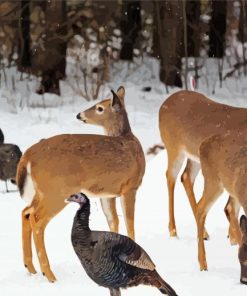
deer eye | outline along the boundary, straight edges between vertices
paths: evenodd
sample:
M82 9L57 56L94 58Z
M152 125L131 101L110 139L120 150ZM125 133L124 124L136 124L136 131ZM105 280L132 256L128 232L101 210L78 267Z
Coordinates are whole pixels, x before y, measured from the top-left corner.
M97 106L96 110L98 114L99 113L103 113L104 109L102 106Z

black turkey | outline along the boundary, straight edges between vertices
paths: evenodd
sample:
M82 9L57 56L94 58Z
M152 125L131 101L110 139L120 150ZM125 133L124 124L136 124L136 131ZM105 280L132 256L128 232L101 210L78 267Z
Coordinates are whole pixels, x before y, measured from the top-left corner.
M4 136L2 131L0 128L0 144L4 143Z
M155 266L146 252L130 238L116 233L103 231L91 231L89 227L90 205L89 199L83 193L79 193L71 196L65 201L70 202L75 202L79 203L80 207L75 216L73 225L71 238L74 249L82 265L90 278L99 285L110 289L110 295L117 296L121 295L120 289L139 285L141 284L154 286L159 289L162 294L166 294L170 296L177 296L176 292L161 278L155 269Z
M7 180L11 180L14 184L15 182L16 173L17 169L17 166L22 155L21 151L17 145L4 143L4 136L1 130L0 131L0 180L5 181L6 189L7 193L8 191Z

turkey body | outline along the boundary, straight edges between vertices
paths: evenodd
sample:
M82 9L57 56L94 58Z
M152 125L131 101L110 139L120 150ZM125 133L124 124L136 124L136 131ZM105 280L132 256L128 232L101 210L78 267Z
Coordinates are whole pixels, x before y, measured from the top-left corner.
M116 233L103 231L91 231L88 224L90 212L89 204L80 208L75 216L71 236L72 244L77 255L88 276L99 285L110 289L111 295L120 295L120 289L139 285L141 284L154 286L159 289L161 293L171 296L177 295L175 291L160 277L155 268L154 264L146 252L130 238Z
M4 143L4 136L0 128L0 180L7 182L7 180L11 179L11 180L15 181L16 173L18 164L20 159L22 155L21 151L17 145ZM7 184L6 182L6 191L8 191Z

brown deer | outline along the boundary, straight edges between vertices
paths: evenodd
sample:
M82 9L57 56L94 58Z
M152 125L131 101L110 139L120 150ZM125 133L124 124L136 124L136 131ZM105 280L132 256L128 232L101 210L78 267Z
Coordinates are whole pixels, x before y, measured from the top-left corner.
M29 148L22 157L17 171L17 182L22 198L29 203L22 213L22 234L24 263L30 273L36 273L32 260L31 237L32 233L41 269L49 281L54 282L56 278L51 270L45 248L44 232L48 222L66 206L64 199L74 192L83 192L92 197L102 198L102 206L110 227L111 231L118 231L118 220L114 197L121 196L121 203L128 234L131 238L135 238L134 227L134 213L136 192L142 181L145 169L145 160L142 148L138 140L132 133L123 101L125 92L123 87L119 87L117 94L112 91L114 99L106 99L87 110L78 114L77 118L86 123L101 125L110 136L85 134L72 134L58 135L42 141Z
M182 174L181 179L189 200L194 215L196 218L196 201L193 189L195 179L200 169L199 152L199 148L204 139L219 132L224 132L242 125L247 127L247 109L243 108L238 108L215 102L204 96L204 95L194 91L180 91L171 95L161 106L159 112L159 125L161 137L167 151L168 159L168 167L166 173L169 197L169 229L171 237L177 235L174 212L174 190L177 177L185 159L187 159L187 164ZM230 197L226 206L225 210L228 220L233 221L233 225L236 224L239 208L238 204L234 203L234 199ZM229 232L230 242L235 245L238 241L236 230L230 222ZM204 239L208 237L206 230L204 230Z
M247 213L247 189L246 185L247 175L247 127L240 127L222 134L212 136L205 140L200 147L200 158L202 171L204 178L204 188L202 197L197 206L198 247L198 258L201 270L207 270L207 266L204 243L203 236L203 229L206 217L208 212L225 188L235 201L236 204L240 204L243 208L246 215ZM241 241L241 235L239 228L238 221L233 219L232 224L237 234L237 238L241 247L246 241L246 222L244 227L243 220L241 227L245 239ZM244 263L246 266L247 262L245 259ZM246 277L244 282L247 282Z
M241 267L241 274L240 279L241 283L246 284L247 286L247 217L243 215L242 214L240 221L240 227L242 235L241 245L240 245L238 254L239 260Z

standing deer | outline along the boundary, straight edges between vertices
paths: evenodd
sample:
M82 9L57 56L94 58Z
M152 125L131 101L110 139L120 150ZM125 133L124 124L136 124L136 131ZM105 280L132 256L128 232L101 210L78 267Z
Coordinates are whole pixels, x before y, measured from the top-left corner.
M247 217L243 215L242 214L240 221L240 227L242 235L241 245L240 245L238 254L239 260L241 267L241 273L240 280L242 284L246 284L247 286Z
M201 270L207 270L207 266L204 243L203 236L203 229L206 217L208 212L225 188L235 201L235 202L243 207L245 214L247 214L247 188L246 184L247 176L247 127L243 127L239 126L236 130L229 131L222 134L211 136L202 143L200 147L200 157L202 172L204 179L204 188L202 197L197 206L198 247L198 258ZM241 240L238 223L232 223L238 233L240 245L240 250L244 243L246 244L246 236L247 232L246 221L242 219L241 228L244 240ZM244 274L245 272L245 283L247 283L246 274L247 254L242 252L241 260L245 255L245 260L240 261L245 267ZM245 251L243 247L241 251Z
M55 136L37 143L27 150L21 159L17 174L17 183L22 197L29 205L22 211L22 235L24 263L29 272L36 273L32 261L31 238L32 233L41 269L49 281L54 282L56 278L51 270L45 248L44 231L49 221L65 207L64 199L73 192L83 192L93 197L101 198L103 210L106 216L111 231L118 231L118 220L114 197L121 196L121 203L128 234L133 240L135 236L134 229L134 216L136 192L142 181L145 169L145 160L142 148L138 140L132 133L123 101L125 92L123 87L119 87L117 94L112 91L114 99L106 99L87 110L78 114L77 118L86 123L96 124L103 127L109 136L85 134L68 134Z
M193 213L196 219L196 201L193 189L195 179L200 169L199 148L204 139L219 132L225 132L231 129L237 128L239 126L247 126L247 109L243 108L238 108L215 102L197 92L191 91L180 91L171 95L161 106L159 112L159 125L161 138L167 150L168 160L168 167L166 173L169 197L169 229L171 237L177 235L174 212L174 190L177 177L185 159L187 159L187 164L182 174L181 179L189 200ZM235 244L239 242L239 238L236 229L233 225L236 225L239 212L239 205L235 203L235 200L230 196L225 208L225 212L230 223L229 231L230 243ZM208 238L207 230L204 230L204 239Z

